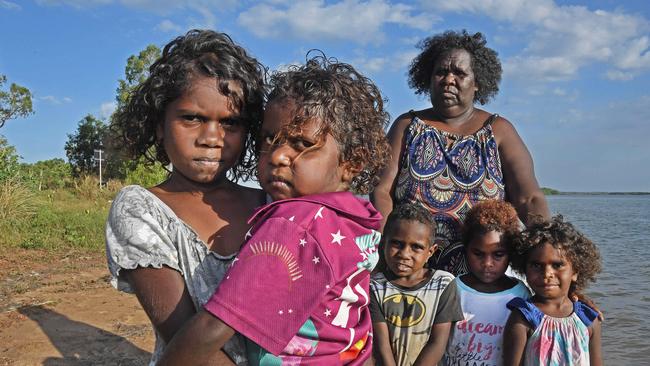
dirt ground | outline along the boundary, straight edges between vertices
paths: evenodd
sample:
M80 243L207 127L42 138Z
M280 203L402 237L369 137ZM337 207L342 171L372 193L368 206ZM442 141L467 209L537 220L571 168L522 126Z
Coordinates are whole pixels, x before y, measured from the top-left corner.
M121 293L111 287L103 253L74 252L53 254L48 252L18 249L1 249L0 254L0 365L147 365L154 343L154 336L149 322L134 296Z

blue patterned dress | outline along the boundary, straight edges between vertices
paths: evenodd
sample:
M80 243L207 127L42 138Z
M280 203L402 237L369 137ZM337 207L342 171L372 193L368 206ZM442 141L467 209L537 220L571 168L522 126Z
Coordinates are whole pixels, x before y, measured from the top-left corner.
M471 135L464 136L442 131L425 123L411 112L412 120L404 134L404 149L394 193L394 204L406 203L419 203L428 209L434 216L437 226L437 242L439 249L429 265L450 272L456 276L467 273L468 269L461 240L461 225L471 207L480 201L490 199L503 200L505 195L500 159L492 128L492 124L498 115L491 115L480 130Z

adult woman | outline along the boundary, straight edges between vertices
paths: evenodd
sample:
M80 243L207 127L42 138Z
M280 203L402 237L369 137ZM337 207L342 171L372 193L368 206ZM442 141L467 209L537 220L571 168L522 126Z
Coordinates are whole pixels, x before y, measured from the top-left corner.
M460 32L449 31L423 40L419 45L422 51L412 62L409 72L409 84L419 94L429 94L433 107L418 111L410 111L397 118L388 134L392 149L392 160L381 176L381 182L371 196L371 200L385 217L396 203L406 202L418 202L433 212L437 225L437 240L440 250L433 260L433 265L457 275L467 272L460 236L460 226L467 211L478 201L488 199L505 199L515 207L521 220L526 223L530 213L549 217L547 204L535 178L532 159L525 145L510 122L499 116L474 107L475 101L484 104L497 94L502 69L496 52L486 46L486 41L481 33L470 35L464 30Z

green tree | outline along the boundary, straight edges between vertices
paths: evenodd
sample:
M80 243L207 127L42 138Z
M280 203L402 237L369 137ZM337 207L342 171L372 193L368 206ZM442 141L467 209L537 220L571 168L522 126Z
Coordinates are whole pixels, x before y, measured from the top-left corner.
M11 84L8 91L2 91L3 87L7 80L5 75L0 74L0 129L6 121L12 119L20 117L25 117L33 113L32 104L32 94L28 88L13 83Z
M0 182L1 182L17 175L18 175L20 165L19 162L20 157L18 155L14 146L10 145L7 140L4 136L0 135Z
M118 80L118 85L116 98L118 110L126 104L131 94L136 87L146 80L149 74L149 66L161 55L161 51L157 46L150 44L137 55L132 55L127 59L127 63L125 67L125 79Z
M91 174L96 170L96 163L94 159L94 149L103 149L103 142L106 137L108 128L102 120L98 119L89 113L86 117L79 121L78 127L76 133L72 134L68 134L68 140L65 145L66 155L73 171L73 176L79 176L85 174Z
M109 156L113 159L113 163L109 165L108 175L114 177L124 179L130 184L139 184L147 186L159 183L161 178L166 177L167 173L159 164L151 165L146 164L143 158L133 159L129 157L125 157L119 148L119 129L112 121L111 116L111 127L109 130L106 142ZM125 68L125 78L118 80L118 85L116 97L117 105L116 111L122 110L126 105L133 92L140 84L144 82L149 75L149 68L154 61L160 57L161 51L157 46L150 44L136 55L131 55L127 60Z

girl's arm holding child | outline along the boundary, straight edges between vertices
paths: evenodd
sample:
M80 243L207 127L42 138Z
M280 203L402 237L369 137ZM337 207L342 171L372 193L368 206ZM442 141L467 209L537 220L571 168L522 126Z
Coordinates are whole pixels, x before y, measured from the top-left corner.
M125 272L126 277L131 285L140 303L155 329L162 337L166 343L170 342L179 329L194 315L195 309L182 276L175 270L166 267L158 268L140 267Z
M158 364L159 366L172 365L184 365L188 364L197 365L218 365L223 364L216 358L221 348L234 334L234 330L218 318L203 309L189 321L185 325L178 333L178 334L166 348L165 353L163 357Z

